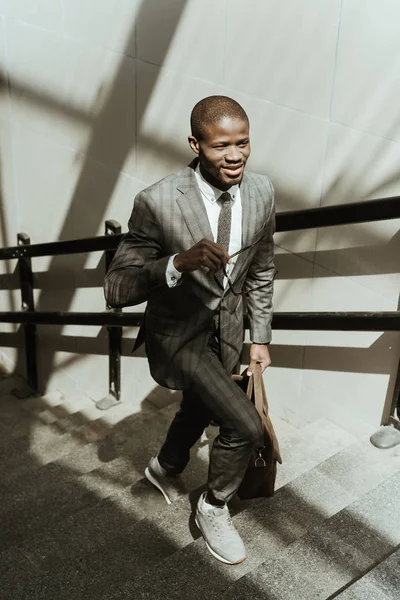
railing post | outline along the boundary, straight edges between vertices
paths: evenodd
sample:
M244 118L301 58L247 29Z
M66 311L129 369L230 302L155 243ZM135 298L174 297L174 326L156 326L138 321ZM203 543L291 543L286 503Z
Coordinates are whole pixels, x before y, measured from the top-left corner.
M399 361L398 369L395 382L392 401L390 409L390 413L386 420L387 420L388 424L393 426L400 431L400 359Z
M107 327L108 334L109 356L109 391L108 395L100 400L96 404L97 408L101 410L107 410L119 403L121 390L121 365L122 327L111 327ZM121 227L120 223L114 220L105 220L105 235L116 235L121 233ZM115 253L115 250L105 250L105 272L107 272L110 264ZM121 309L113 309L107 305L106 309L117 313L121 313Z
M37 338L36 334L37 330L36 325L27 323L22 326L24 331L26 366L26 374L27 380L30 390L15 390L14 392L18 397L22 398L38 392L37 352ZM18 259L18 267L21 296L21 304L22 310L35 311L33 290L34 286L31 257L21 256ZM17 240L18 246L26 246L30 245L30 237L25 233L22 232L17 234Z

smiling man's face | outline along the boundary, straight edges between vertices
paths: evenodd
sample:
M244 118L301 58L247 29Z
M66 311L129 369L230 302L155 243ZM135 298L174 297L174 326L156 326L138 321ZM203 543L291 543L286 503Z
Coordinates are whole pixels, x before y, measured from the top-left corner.
M214 186L222 190L227 190L232 186L240 183L243 177L245 165L250 154L249 124L247 120L239 118L225 117L214 123L209 123L203 127L202 138L198 139L193 136L189 136L189 142L192 149L199 157L201 171L205 179Z

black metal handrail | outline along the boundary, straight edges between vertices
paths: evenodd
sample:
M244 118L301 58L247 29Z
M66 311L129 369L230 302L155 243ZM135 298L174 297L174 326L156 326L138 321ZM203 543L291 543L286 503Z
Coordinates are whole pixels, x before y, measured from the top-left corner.
M281 232L323 227L351 224L400 218L400 196L394 197L318 208L279 212L276 216L276 231ZM20 244L16 246L0 249L0 260L17 259L23 257L36 257L75 254L97 251L104 251L115 250L123 234L117 234L62 241L26 245ZM116 223L108 220L108 224Z
M273 329L286 330L344 331L400 331L400 311L386 311L384 312L277 312L273 316L272 325ZM115 312L110 309L103 312L70 312L28 311L0 312L0 322L28 324L83 325L118 327L130 327L139 326L144 316L144 312ZM247 316L244 320L245 329L249 326Z
M277 214L277 231L289 231L313 228L336 226L359 223L395 219L400 217L400 196L392 197L347 204L308 209L281 212Z

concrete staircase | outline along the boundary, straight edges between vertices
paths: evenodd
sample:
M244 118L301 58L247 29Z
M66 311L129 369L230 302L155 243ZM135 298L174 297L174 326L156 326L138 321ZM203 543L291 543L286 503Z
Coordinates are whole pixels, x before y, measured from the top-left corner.
M400 446L384 452L324 419L297 430L275 417L284 463L279 469L277 491L272 499L233 503L234 521L246 544L249 559L235 568L219 563L209 555L191 514L207 474L209 444L217 430L211 427L197 447L184 479L191 493L169 507L142 475L150 455L157 452L177 403L176 397L165 407L162 402L147 406L144 412L130 416L126 406L117 408L103 416L89 400L65 399L58 394L18 401L10 390L21 382L6 378L0 381L0 598L8 600L87 600L157 599L286 600L387 600L400 597Z

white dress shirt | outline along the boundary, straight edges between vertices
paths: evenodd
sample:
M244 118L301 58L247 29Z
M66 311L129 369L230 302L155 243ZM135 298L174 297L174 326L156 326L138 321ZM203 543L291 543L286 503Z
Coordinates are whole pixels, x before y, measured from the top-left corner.
M196 181L199 187L207 214L213 236L213 242L217 241L218 221L221 208L221 204L218 200L223 193L223 191L213 186L206 181L200 171L200 167L198 164L195 173ZM242 206L239 185L234 185L228 191L232 198L232 216L230 242L228 252L230 256L242 248ZM176 254L169 259L166 271L166 280L169 287L173 287L177 285L183 273L176 270L172 262ZM226 266L228 275L232 272L236 261L236 257ZM224 279L224 286L228 285L226 276Z

